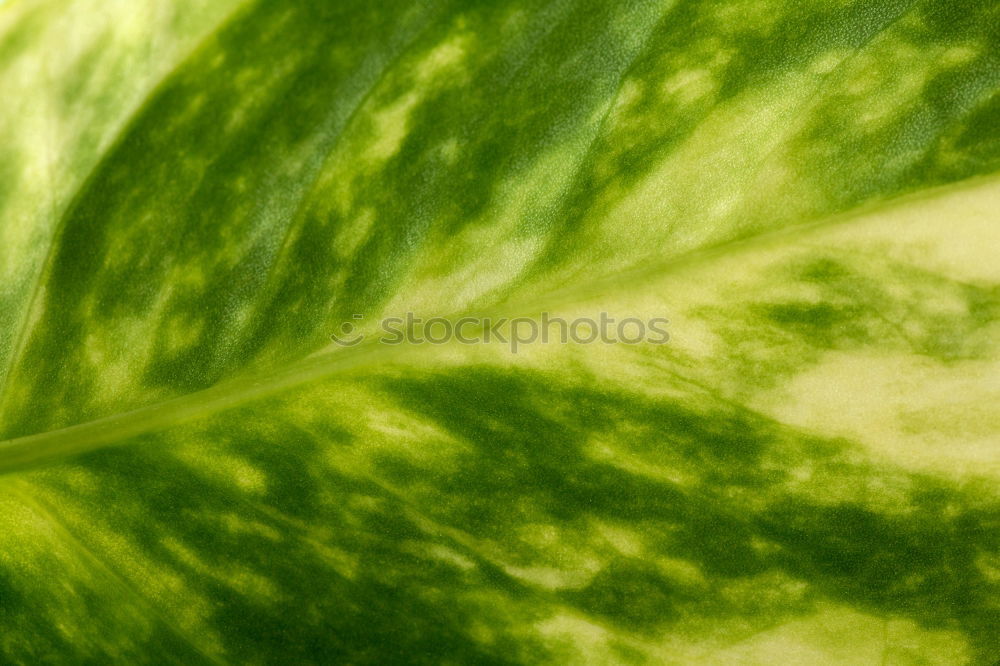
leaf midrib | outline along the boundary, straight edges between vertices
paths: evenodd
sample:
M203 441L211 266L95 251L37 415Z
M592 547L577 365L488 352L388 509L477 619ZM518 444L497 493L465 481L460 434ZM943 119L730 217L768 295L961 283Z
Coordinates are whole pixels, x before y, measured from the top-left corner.
M52 464L73 456L111 446L129 443L132 438L180 425L312 382L372 365L403 361L409 356L421 353L419 346L407 345L386 347L375 337L371 337L354 347L320 351L287 365L229 380L205 389L121 413L51 431L33 434L0 442L0 475ZM729 241L623 272L606 275L589 282L547 292L521 302L508 301L496 316L512 317L537 315L540 308L562 307L600 295L605 287L621 288L622 284L641 283L653 276L661 276L701 267L734 252L745 252L770 247L825 231L832 227L868 222L879 213L900 209L960 192L992 188L1000 184L1000 174L990 174L859 207L853 210L791 227ZM452 320L483 313L466 311L448 316Z

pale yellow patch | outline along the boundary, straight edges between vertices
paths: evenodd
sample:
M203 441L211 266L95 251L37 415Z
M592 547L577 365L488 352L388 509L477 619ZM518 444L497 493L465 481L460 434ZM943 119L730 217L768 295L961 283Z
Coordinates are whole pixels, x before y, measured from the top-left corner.
M174 455L187 464L198 474L209 478L215 482L236 487L245 492L257 495L265 493L267 489L267 474L244 459L214 451L206 451L202 447L190 446L185 446L174 449Z
M518 227L528 221L544 219L548 211L557 204L572 177L574 164L588 144L578 138L544 154L522 173L502 183L496 201L480 222L470 225L447 243L443 250L426 254L413 270L412 286L398 292L384 310L384 316L394 316L407 311L450 314L460 312L473 305L478 298L503 285L512 283L542 248L544 237L537 234L519 232Z
M227 513L217 518L229 533L240 535L247 534L261 537L276 542L282 540L282 534L271 526L255 520L251 520L234 513ZM217 517L214 514L205 515L205 519Z
M698 663L708 666L762 666L778 663L789 666L869 666L873 664L888 663L901 665L936 664L941 666L966 663L970 656L966 643L956 631L924 631L911 621L878 618L841 607L830 606L805 619L786 623L774 629L754 635L731 647L705 655Z
M834 437L844 437L864 445L875 455L908 469L951 476L984 475L1000 478L1000 419L996 415L995 405L1000 403L1000 373L995 362L969 361L944 365L922 356L831 352L817 365L808 369L760 401L769 413L785 423Z
M509 575L522 581L547 590L577 589L585 586L599 569L599 565L595 564L585 569L566 569L558 567L548 567L542 566L528 567L506 564L501 567Z
M213 578L243 595L254 599L272 602L276 601L281 597L278 588L268 579L244 567L229 563L223 565L209 564L199 556L196 552L179 541L168 537L161 540L161 544L184 564L200 574Z
M608 124L613 126L629 114L632 106L637 102L641 100L645 83L641 80L627 78L622 82L617 96L609 112L608 120Z
M708 581L701 569L696 563L678 558L662 557L658 557L651 559L665 577L685 585L701 587L707 585Z
M926 271L966 283L1000 283L1000 262L996 261L994 248L1000 243L1000 179L991 176L954 187L926 193L886 210L875 211L858 218L857 222L830 231L824 240L848 248L877 249L879 256L914 265ZM942 228L942 223L948 225L945 233Z
M400 148L404 139L408 132L408 117L421 99L417 91L412 91L395 100L392 104L372 113L371 118L373 133L376 138L365 153L366 158L373 161L385 161L394 155Z
M834 70L849 56L851 52L844 50L834 49L821 54L812 60L809 66L810 71L817 74L828 74Z
M401 550L423 557L430 557L451 565L463 571L468 571L476 567L475 562L471 559L453 549L441 544L407 541L400 545Z
M442 143L439 148L439 152L441 156L447 164L452 165L456 163L460 154L460 145L458 140L453 137Z
M584 450L587 456L594 460L609 464L636 475L643 477L680 485L694 485L697 480L688 474L669 466L660 466L649 462L634 454L629 453L614 443L598 436L589 440Z
M621 526L595 520L592 524L592 530L620 553L630 557L636 557L641 555L644 549L642 538L631 530Z
M982 52L982 48L977 44L971 44L948 48L942 52L940 62L945 66L953 67L966 64L981 56Z
M351 222L338 229L335 244L335 250L339 256L346 259L352 256L368 238L374 226L376 217L374 208L364 207Z
M546 619L535 626L536 631L553 646L557 646L568 654L575 656L566 663L584 663L595 666L601 666L622 663L611 645L615 635L602 626L584 618L566 613L559 613Z
M691 135L621 199L598 202L594 209L602 213L600 222L588 245L604 249L601 259L608 264L625 263L636 254L636 238L666 238L674 252L696 247L723 233L732 233L732 226L722 223L750 184L759 164L786 136L779 123L785 117L797 110L813 89L806 84L814 75L792 72L770 86L750 90L737 99L714 110ZM641 252L651 252L656 248L642 245Z
M666 101L687 105L715 96L721 86L722 74L733 58L733 51L725 47L715 39L708 39L705 47L711 44L715 48L709 48L702 57L695 59L690 58L668 68L671 73L661 85L661 89Z
M409 119L416 106L441 83L442 75L455 69L463 59L471 38L466 34L456 34L436 46L412 66L413 78L413 85L410 90L388 104L373 111L370 117L374 139L363 154L368 161L375 163L383 163L397 153L409 131Z

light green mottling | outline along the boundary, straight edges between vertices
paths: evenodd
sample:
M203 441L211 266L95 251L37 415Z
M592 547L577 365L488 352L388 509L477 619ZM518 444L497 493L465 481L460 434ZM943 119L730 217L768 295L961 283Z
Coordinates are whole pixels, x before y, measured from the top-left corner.
M1000 14L990 1L834 0L397 2L116 2L14 0L0 9L0 145L0 663L859 664L993 666L1000 627L1000 423L993 414L1000 395ZM421 316L668 317L668 345L490 344L386 347L377 341L378 319L412 310ZM345 320L370 337L350 349L329 341Z
M31 305L45 294L42 274L46 269L47 257L67 206L112 143L155 86L184 59L204 35L226 19L239 4L232 0L219 2L191 1L93 2L50 3L33 0L19 0L0 11L0 83L4 91L4 112L0 119L0 140L4 148L3 183L0 187L0 214L5 222L0 229L0 368L0 380L5 378L23 342L23 333L41 313Z

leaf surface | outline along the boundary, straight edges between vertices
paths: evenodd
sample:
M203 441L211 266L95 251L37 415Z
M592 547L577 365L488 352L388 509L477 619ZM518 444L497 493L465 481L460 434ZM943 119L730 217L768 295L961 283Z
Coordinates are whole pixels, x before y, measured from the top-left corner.
M14 102L0 113L0 272L0 656L12 663L360 663L993 664L1000 625L1000 426L1000 263L1000 14L992 2L586 2L118 2L11 0L0 8L0 86ZM409 312L458 322L462 317L669 318L669 344L462 344L384 345L379 322ZM367 337L349 348L330 342L345 321Z

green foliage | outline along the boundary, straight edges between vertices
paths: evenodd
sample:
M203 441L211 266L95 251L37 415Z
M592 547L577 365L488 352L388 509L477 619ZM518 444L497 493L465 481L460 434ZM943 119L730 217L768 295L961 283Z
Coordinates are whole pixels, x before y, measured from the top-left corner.
M1000 430L994 413L1000 392L1000 6L987 0L475 1L7 0L0 12L0 476L0 661L6 663L995 664L1000 633ZM431 316L667 317L667 345L493 344L381 345L378 322L410 312ZM350 348L329 341L346 321L368 337Z

